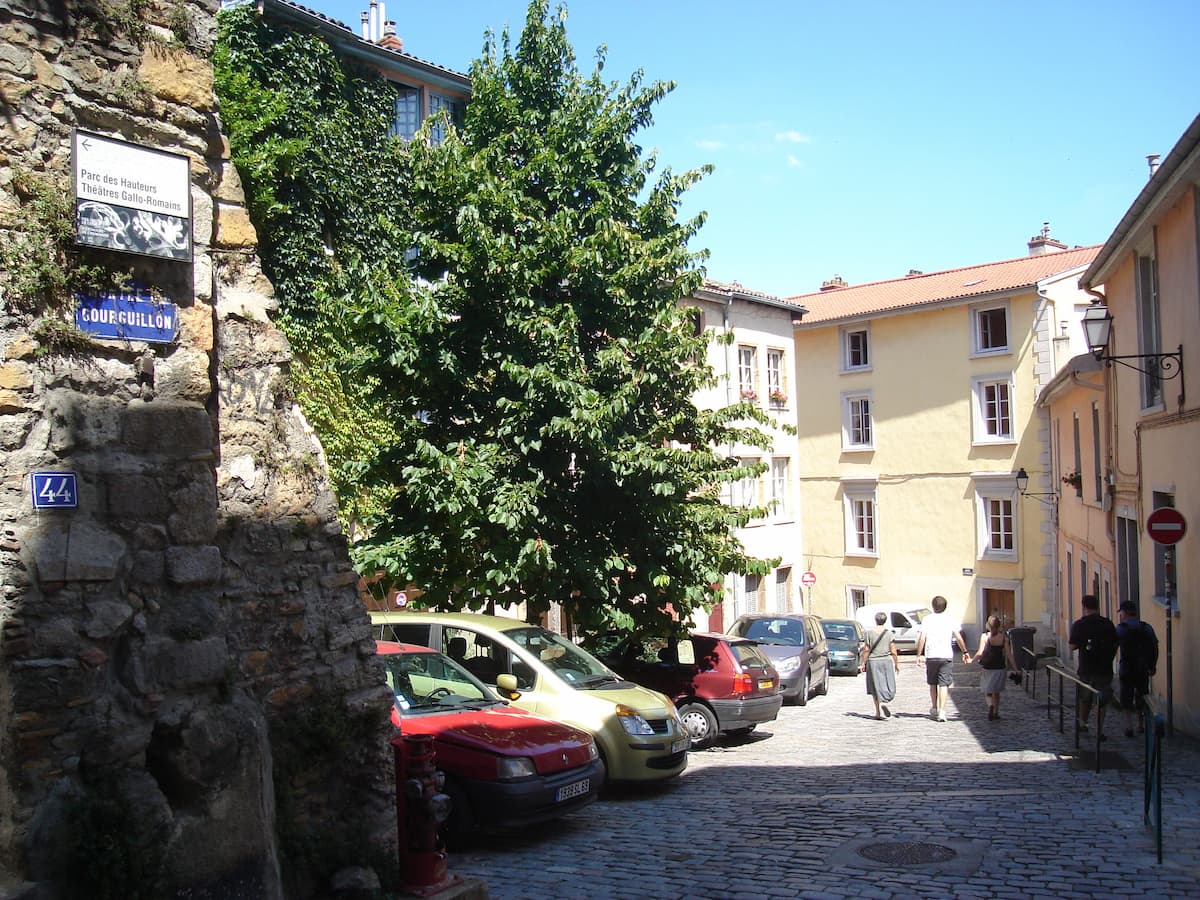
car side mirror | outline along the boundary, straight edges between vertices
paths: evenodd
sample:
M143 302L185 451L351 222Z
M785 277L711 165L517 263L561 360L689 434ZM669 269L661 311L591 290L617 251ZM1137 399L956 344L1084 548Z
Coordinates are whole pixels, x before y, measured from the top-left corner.
M496 685L500 692L507 696L508 699L515 700L520 697L520 693L518 689L518 683L515 675L505 673L497 676Z

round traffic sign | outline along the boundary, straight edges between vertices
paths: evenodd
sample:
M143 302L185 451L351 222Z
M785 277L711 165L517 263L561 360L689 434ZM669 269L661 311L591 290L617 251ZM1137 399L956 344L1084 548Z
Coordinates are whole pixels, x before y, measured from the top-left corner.
M1160 544L1174 544L1180 541L1186 533L1186 521L1182 513L1172 507L1163 507L1153 511L1146 520L1146 530L1151 539Z
M810 571L806 571L801 577L801 584L807 587L811 587L816 581L816 577L814 573Z

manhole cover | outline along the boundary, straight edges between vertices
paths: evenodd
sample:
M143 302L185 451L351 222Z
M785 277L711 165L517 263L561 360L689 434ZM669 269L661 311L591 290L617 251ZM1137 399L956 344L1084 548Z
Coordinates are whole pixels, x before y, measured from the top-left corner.
M920 842L886 842L867 845L857 849L858 854L874 861L891 864L921 864L945 862L957 857L957 852L950 848L942 845Z

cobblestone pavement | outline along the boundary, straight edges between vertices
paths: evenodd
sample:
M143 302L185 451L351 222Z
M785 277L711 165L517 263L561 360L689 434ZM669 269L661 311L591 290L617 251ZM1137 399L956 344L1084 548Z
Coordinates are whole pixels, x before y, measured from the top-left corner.
M893 717L877 722L861 676L833 678L828 696L815 698L805 707L784 706L778 719L747 737L691 754L688 770L672 784L641 789L613 789L600 802L536 831L486 840L450 858L451 873L481 877L493 898L717 898L958 897L963 898L1200 897L1200 744L1182 734L1168 740L1164 752L1164 862L1158 865L1152 833L1143 826L1143 739L1123 737L1123 720L1109 721L1100 774L1075 752L1073 733L1059 734L1057 711L1048 719L1042 673L1036 701L1009 683L997 721L988 721L976 667L959 664L946 723L931 720L923 670L904 656Z

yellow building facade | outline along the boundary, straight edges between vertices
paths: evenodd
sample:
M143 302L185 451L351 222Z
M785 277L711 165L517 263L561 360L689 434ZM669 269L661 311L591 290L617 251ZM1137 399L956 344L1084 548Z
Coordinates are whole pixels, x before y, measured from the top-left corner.
M852 287L837 279L820 292L788 298L807 309L796 331L800 473L798 487L803 514L806 567L816 575L810 608L819 615L841 617L868 603L902 603L926 607L933 596L943 595L973 640L986 616L997 612L1010 624L1035 625L1039 647L1051 632L1056 589L1053 508L1018 494L1015 473L1023 467L1036 476L1028 491L1042 491L1050 469L1047 418L1035 405L1039 393L1071 355L1065 336L1091 298L1078 288L1077 279L1099 248L1067 249L1044 232L1027 257Z
M1120 598L1138 602L1142 618L1156 628L1162 652L1151 690L1160 708L1169 713L1173 725L1192 734L1200 733L1200 656L1194 649L1200 639L1200 581L1197 576L1198 531L1200 527L1200 467L1195 459L1200 437L1200 119L1196 118L1155 171L1082 278L1084 286L1097 292L1111 317L1111 335L1100 355L1126 357L1106 369L1106 422L1110 451L1104 462L1110 495L1108 521L1117 549L1117 580L1125 589ZM1160 507L1175 507L1184 517L1188 529L1174 545L1157 543L1148 533L1147 518ZM1163 358L1160 354L1181 354L1181 359Z

